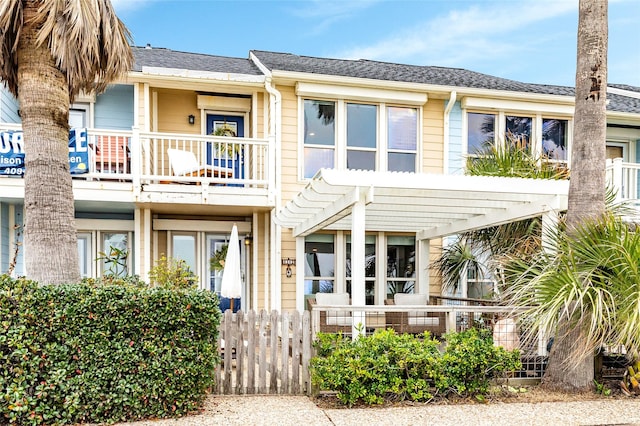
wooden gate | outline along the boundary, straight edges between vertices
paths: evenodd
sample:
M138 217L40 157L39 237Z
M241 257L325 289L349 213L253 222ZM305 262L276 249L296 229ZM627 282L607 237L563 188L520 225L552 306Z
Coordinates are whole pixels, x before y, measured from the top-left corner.
M309 363L313 353L311 335L310 316L308 310L301 314L297 311L280 313L274 310L270 313L262 309L259 313L252 311L245 313L240 311L234 314L228 309L224 314L221 322L219 344L221 362L216 371L216 394L311 394Z

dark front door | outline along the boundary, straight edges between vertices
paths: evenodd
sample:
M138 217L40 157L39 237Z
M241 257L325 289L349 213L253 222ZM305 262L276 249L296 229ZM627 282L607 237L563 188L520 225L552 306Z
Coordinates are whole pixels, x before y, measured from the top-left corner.
M244 117L240 116L219 115L207 114L207 127L206 131L208 135L213 134L215 130L221 127L231 128L235 134L232 136L240 137L244 137Z

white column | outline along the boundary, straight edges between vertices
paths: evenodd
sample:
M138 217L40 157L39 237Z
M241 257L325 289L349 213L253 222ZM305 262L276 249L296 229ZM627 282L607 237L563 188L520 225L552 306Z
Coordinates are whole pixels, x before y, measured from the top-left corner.
M365 204L362 196L360 200L353 205L352 210L351 243L351 297L353 306L364 306L366 301L365 296ZM353 326L352 335L354 339L365 330L365 317L364 312L353 312Z
M303 313L305 308L304 304L305 300L304 287L305 264L306 260L305 255L305 237L296 237L296 265L295 269L296 293L296 308L299 312Z
M417 287L414 291L417 293L430 295L430 278L429 274L430 264L429 258L430 246L430 240L424 239L418 241L418 258L418 263L415 268L418 268Z

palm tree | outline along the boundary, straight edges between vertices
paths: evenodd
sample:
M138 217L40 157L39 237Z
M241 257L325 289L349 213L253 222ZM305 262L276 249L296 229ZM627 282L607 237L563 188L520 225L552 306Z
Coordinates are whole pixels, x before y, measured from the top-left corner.
M566 375L571 375L585 360L589 371L593 373L593 356L595 351L606 345L624 345L631 353L640 346L640 268L637 261L640 256L640 233L621 220L619 215L608 213L594 221L587 221L573 229L571 234L561 232L550 235L550 246L528 259L514 259L507 268L507 274L515 278L503 296L512 304L531 307L525 314L531 321L529 339L538 335L555 336L555 347L560 336L557 331L565 322L571 327L582 331L577 335L579 339L567 343L572 355L557 362L556 368L562 369ZM577 370L580 375L589 372Z
M596 220L605 213L605 191L606 126L607 44L608 46L607 0L580 0L577 45L577 57L574 126L573 130L571 176L566 221L567 231L571 236L586 221ZM558 388L568 390L584 390L593 386L593 360L589 357L582 357L573 342L585 342L588 325L565 317L565 321L559 322L554 344L550 353L548 367L542 384L551 388ZM574 368L566 370L563 363L564 359L575 359Z
M512 256L527 257L538 251L541 246L542 224L541 218L537 217L507 224L466 232L456 236L456 240L444 248L441 255L434 265L440 272L444 289L456 291L461 275L468 270L474 270L479 279L502 277L503 263ZM516 177L538 179L564 179L568 177L566 170L557 164L531 154L529 147L521 145L508 137L506 143L488 144L481 150L467 159L465 174L475 176L487 176ZM507 285L502 281L501 287Z
M46 283L76 282L80 279L77 248L72 185L68 162L68 113L70 104L79 92L100 93L108 84L130 68L132 61L129 32L117 17L109 0L80 1L62 0L1 0L0 5L0 58L2 62L0 77L19 102L25 143L25 228L24 239L26 269L31 279Z

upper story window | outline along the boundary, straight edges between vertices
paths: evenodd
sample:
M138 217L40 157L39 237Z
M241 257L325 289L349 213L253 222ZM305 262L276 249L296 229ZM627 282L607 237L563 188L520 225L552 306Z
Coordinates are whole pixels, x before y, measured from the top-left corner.
M413 108L393 107L387 107L388 149L388 170L393 171L416 172L417 141L417 109Z
M520 147L529 149L531 147L532 127L532 117L510 116L505 117L506 122L505 131L505 141L516 145Z
M496 116L495 114L473 113L468 113L467 117L468 135L468 153L472 155L482 151L486 146L495 143L495 126Z
M374 105L347 103L347 169L376 170L377 133L377 107Z
M568 121L566 120L550 119L543 119L542 124L542 152L548 159L566 162L568 158L567 151L567 143Z
M513 143L525 148L536 155L541 155L546 159L559 162L568 162L569 121L564 119L546 118L539 114L535 116L519 116L502 113L494 114L490 113L468 112L467 117L467 154L473 155L484 150L487 146L498 142Z
M303 135L304 153L303 178L312 178L320 168L354 169L369 170L416 172L418 165L418 109L410 107L390 106L383 103L373 104L339 101L326 101L305 99L303 103L304 112Z
M314 100L304 100L304 178L312 178L320 168L333 168L335 159L335 102L331 102Z

